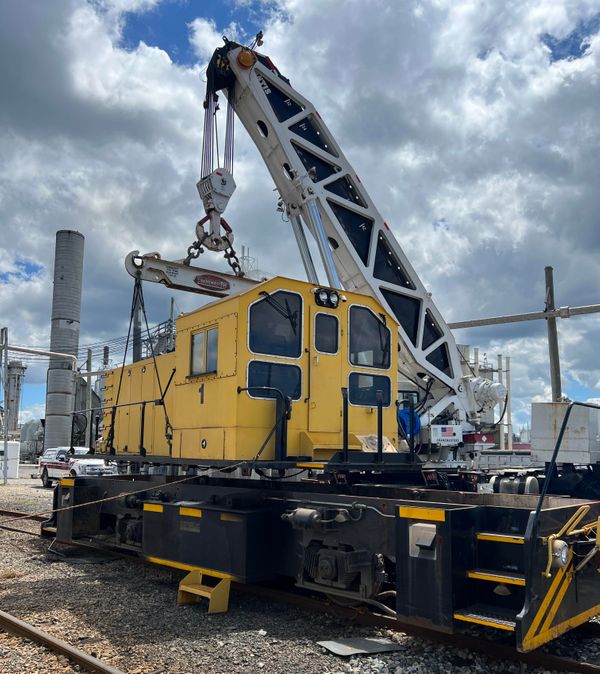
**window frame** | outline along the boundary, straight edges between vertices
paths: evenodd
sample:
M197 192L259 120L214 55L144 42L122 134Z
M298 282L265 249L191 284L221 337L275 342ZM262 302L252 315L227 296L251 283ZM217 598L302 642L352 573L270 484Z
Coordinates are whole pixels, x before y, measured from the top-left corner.
M313 325L313 341L314 351L319 354L329 356L333 356L340 353L341 345L341 324L338 315L330 312L319 311L314 314ZM333 352L328 352L319 350L316 345L317 329L317 317L321 315L329 316L336 319L337 325L337 349Z
M352 330L351 329L351 311L353 307L359 307L367 310L378 320L382 322L380 317L375 313L371 307L361 304L353 303L348 306L347 323L348 327L347 348L347 361L351 368L361 368L371 370L376 370L380 372L386 372L390 370L392 366L392 332L387 322L383 325L389 331L389 366L384 368L371 365L365 365L358 363L353 363L351 360L351 352L350 343Z
M219 327L218 322L195 330L190 333L189 360L189 371L187 377L188 379L218 374L219 333ZM213 370L207 370L208 331L216 330L217 336L217 357L216 368ZM205 369L201 372L193 372L194 338L198 334L203 334L203 363Z
M359 375L385 378L388 382L389 386L389 403L381 405L383 409L387 409L391 407L393 402L392 385L391 377L388 375L370 372L354 370L348 373L348 378L347 382L348 390L348 406L366 409L377 409L377 403L372 404L354 403L350 401L350 377L353 375Z
M304 356L305 305L303 295L297 291L286 288L278 288L273 292L268 295L273 295L279 292L286 292L298 296L300 299L302 326L300 333L300 347L298 356L287 356L253 351L250 346L251 316L251 308L260 301L265 301L265 296L260 296L248 305L246 326L246 344L248 352L253 355L259 356L259 360L264 360L264 357L278 359L286 361L300 361Z
M274 361L256 358L248 360L246 367L246 377L245 379L246 387L249 387L249 372L251 363L257 362L260 363L264 363L276 365L280 365L296 368L300 371L300 393L298 398L291 398L291 403L302 401L303 387L303 371L301 366L296 363L283 363L279 361ZM275 400L278 398L252 395L249 391L245 391L246 395L253 400L266 401Z

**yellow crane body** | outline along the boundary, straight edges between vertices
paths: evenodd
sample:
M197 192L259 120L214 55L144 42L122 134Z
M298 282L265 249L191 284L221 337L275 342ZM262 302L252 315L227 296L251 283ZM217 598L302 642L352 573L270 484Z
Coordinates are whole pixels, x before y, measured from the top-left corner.
M395 451L398 447L396 398L397 346L397 323L374 298L349 292L341 293L297 280L278 277L261 283L245 293L219 300L176 318L176 350L108 371L105 380L104 429L100 451L122 455L140 454L192 461L236 461L253 459L274 425L277 393L264 387L276 388L291 399L291 412L287 429L287 456L325 462L342 447L342 388L348 389L348 450L375 452L377 439L377 391L381 391L384 451ZM273 434L260 455L261 460L275 460L275 438ZM174 370L163 404L158 403Z

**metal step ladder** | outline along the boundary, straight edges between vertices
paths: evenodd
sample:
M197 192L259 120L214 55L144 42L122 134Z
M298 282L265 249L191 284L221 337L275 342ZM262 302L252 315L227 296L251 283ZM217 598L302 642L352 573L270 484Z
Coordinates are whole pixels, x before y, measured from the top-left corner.
M227 612L229 599L230 588L232 577L219 573L206 570L197 569L191 571L180 581L178 590L177 603L181 605L199 602L201 598L205 598L209 599L208 613L220 613Z
M466 570L466 575L470 582L475 584L471 590L471 595L476 601L454 611L453 616L455 620L513 632L516 626L516 616L520 610L510 606L506 606L507 598L517 593L511 602L516 604L526 584L526 578L522 572L524 543L524 536L518 533L483 530L475 532L475 557L477 561L475 568ZM485 558L486 565L479 568L478 563L481 557ZM481 583L495 584L488 591ZM479 601L479 594L485 594L487 601ZM487 546L486 551L482 553L481 546ZM493 564L498 560L498 565Z

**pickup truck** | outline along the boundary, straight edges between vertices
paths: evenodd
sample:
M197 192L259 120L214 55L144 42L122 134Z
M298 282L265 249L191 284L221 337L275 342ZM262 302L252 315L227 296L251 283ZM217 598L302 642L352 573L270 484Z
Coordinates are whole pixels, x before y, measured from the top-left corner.
M53 482L68 476L117 474L117 465L113 462L107 462L102 458L90 453L88 447L56 447L45 450L38 460L38 476L41 480L44 487L51 487Z

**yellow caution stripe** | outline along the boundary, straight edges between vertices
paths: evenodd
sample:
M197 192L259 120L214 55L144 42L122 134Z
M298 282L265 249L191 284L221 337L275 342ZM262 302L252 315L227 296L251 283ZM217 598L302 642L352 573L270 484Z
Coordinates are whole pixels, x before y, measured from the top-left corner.
M197 508L185 507L180 507L179 512L180 516L185 516L189 517L202 518L202 510Z
M444 522L446 518L446 513L444 509L418 507L414 506L399 506L399 516L402 518L415 519L419 520Z
M235 522L241 522L244 520L241 516L230 513L221 513L220 516L220 521Z
M567 564L563 567L557 570L548 590L523 640L522 645L524 652L538 647L567 630L586 621L576 622L577 616L551 628L549 627L557 612L565 592L570 584L572 577L571 563L573 558L573 552L570 548ZM556 601L560 586L564 580L565 586L560 594L560 602ZM540 626L545 615L544 627Z
M304 463L298 463L297 462L296 467L300 468L311 469L322 469L324 468L326 464L324 463L306 462L302 462Z
M237 581L238 577L228 573L200 567L188 564L165 559L151 556L144 557L147 562L187 571L199 571L207 575L219 578Z

